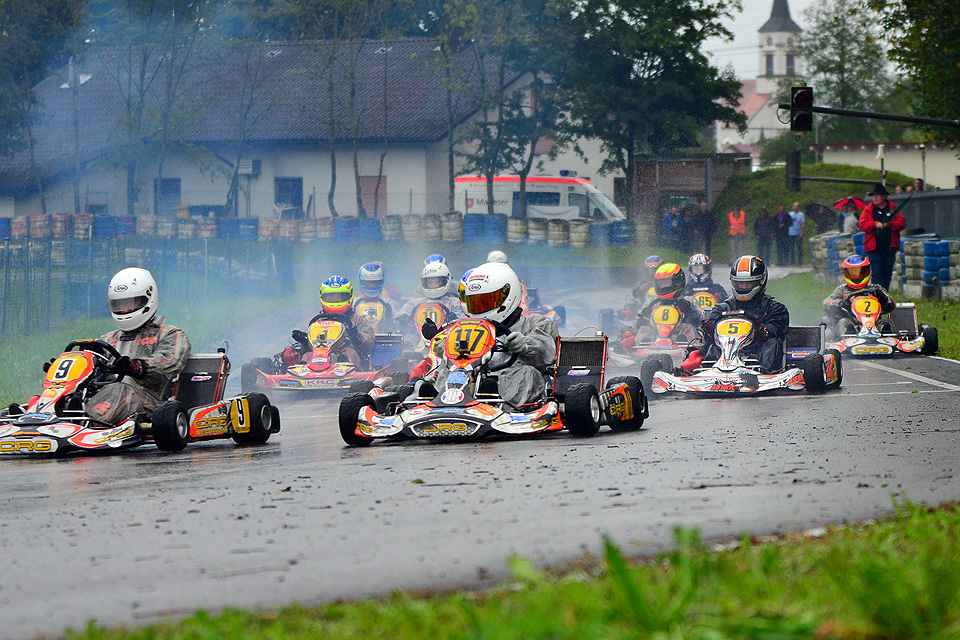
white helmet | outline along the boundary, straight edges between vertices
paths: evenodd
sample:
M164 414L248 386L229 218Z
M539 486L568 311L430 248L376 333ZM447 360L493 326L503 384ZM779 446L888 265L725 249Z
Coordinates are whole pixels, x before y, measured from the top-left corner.
M158 292L156 283L151 273L146 269L131 267L119 271L110 281L107 297L110 311L117 326L120 330L127 332L136 330L151 320L157 312L158 306Z
M496 263L506 263L508 262L506 254L502 251L498 250L494 250L489 252L487 258L487 262Z
M451 272L447 266L441 262L430 262L424 266L421 278L421 284L426 296L435 299L444 296L450 289Z
M464 311L468 317L504 322L521 304L522 288L519 278L510 266L504 263L489 262L474 268L459 284L459 297Z

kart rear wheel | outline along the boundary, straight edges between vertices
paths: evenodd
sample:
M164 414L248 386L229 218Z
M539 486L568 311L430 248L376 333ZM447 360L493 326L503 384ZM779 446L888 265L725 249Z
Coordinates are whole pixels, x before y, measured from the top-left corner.
M235 433L232 437L237 444L265 444L273 431L273 421L274 413L267 397L260 393L252 393L247 396L249 411L247 418L249 422L249 431L245 433Z
M806 390L811 393L823 393L826 389L826 382L824 368L824 360L822 355L818 353L814 353L806 356L801 363L801 369Z
M185 407L180 401L170 400L158 404L152 415L152 426L151 430L155 445L163 451L182 451L189 440L189 418Z
M600 428L601 411L598 392L592 385L585 383L580 383L571 386L567 391L564 400L564 412L563 421L567 430L575 436L582 437L588 437L596 435Z
M661 371L673 372L674 366L672 358L669 354L664 353L662 354L658 354L657 357L661 364Z
M348 393L353 394L357 393L360 394L366 394L375 387L374 383L372 381L365 379L360 379L353 382L348 389Z
M241 367L241 393L251 393L256 391L257 374L256 371L259 370L265 373L274 373L274 362L268 358L262 357L252 359L249 363L245 364Z
M612 378L607 381L606 388L612 388L622 383L626 383L629 390L634 415L633 419L617 422L610 421L610 428L615 431L621 431L638 430L642 427L645 415L647 411L647 399L642 386L640 379L634 376L621 376Z
M599 311L598 322L601 332L608 336L615 335L616 333L616 328L614 310L609 308L604 308Z
M360 412L365 406L375 407L373 398L365 393L354 393L346 396L341 400L339 408L338 419L341 437L346 444L352 446L367 446L371 444L372 438L357 436L356 431Z
M938 330L934 327L925 326L922 331L922 336L924 339L924 345L921 349L921 354L926 355L932 355L936 353L939 347L938 338Z
M641 362L640 381L644 391L648 396L651 392L653 379L656 372L663 370L663 365L657 358L650 358Z
M831 354L834 356L834 360L837 373L837 377L835 382L833 382L831 386L838 389L841 385L843 376L842 365L842 358L838 349L828 349L824 352L827 354Z
M393 384L399 386L406 385L408 382L410 377L410 373L402 370L391 372L390 377Z
M557 323L558 327L564 327L566 322L566 310L564 306L560 305L553 307L558 319Z

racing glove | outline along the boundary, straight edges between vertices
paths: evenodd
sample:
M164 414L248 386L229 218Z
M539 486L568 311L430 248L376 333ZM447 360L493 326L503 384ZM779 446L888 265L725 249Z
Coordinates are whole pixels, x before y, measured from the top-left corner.
M702 334L706 341L711 342L713 340L716 323L712 320L708 318L704 318L700 324L700 330Z
M141 359L132 359L127 356L122 356L113 363L113 370L117 373L132 377L138 379L142 379L146 374L146 367L145 362Z
M765 341L769 336L769 331L763 323L758 323L754 329L754 340L759 341Z
M50 367L56 359L52 358L48 361L43 363L42 366L42 371L46 374L48 371Z
M525 354L528 348L528 339L520 332L515 331L506 336L505 345L509 353L521 356Z
M303 349L307 351L311 351L311 345L307 333L301 330L293 330L291 335L293 340Z

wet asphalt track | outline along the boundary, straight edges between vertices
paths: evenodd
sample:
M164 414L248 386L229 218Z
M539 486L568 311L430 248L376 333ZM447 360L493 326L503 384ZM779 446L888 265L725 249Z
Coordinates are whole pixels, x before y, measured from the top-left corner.
M345 449L336 428L337 400L278 397L284 430L263 447L237 447L230 440L191 445L181 454L164 454L148 446L122 455L46 460L2 460L5 500L0 503L0 544L8 556L0 580L0 637L22 639L81 627L91 618L102 624L142 624L201 608L264 607L381 595L393 590L486 584L505 576L505 557L516 552L544 565L570 560L587 551L597 553L606 532L629 554L649 553L670 546L673 526L698 526L709 540L807 528L890 513L892 493L935 504L960 497L958 419L960 403L960 363L930 357L868 362L846 360L843 389L826 394L716 400L673 398L655 400L647 426L641 432L616 434L604 429L596 439L580 440L563 433L532 439L439 444L418 442Z

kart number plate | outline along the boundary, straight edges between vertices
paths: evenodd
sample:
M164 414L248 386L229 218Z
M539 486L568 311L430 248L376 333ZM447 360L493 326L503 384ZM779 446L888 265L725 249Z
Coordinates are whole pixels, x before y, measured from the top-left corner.
M332 320L321 320L314 323L309 327L308 334L311 344L318 346L325 343L331 344L341 337L344 331L344 325L338 321Z
M727 319L718 323L716 327L716 333L720 336L743 336L749 334L752 329L752 324L749 320L741 319Z
M65 353L49 367L46 377L49 382L61 384L70 381L79 379L94 367L91 357L84 353L78 352L76 353Z
M461 320L448 331L444 343L445 355L451 360L461 359L465 356L471 359L478 358L491 349L496 341L492 330L492 326L481 320Z
M711 293L707 292L699 292L695 294L695 298L698 302L702 309L711 309L717 305L717 299Z
M862 296L856 298L853 303L853 308L856 313L864 315L871 315L876 313L880 310L880 306L878 300L871 296Z
M680 313L678 309L670 304L656 308L651 315L654 324L659 325L675 326L680 321Z
M431 319L437 326L441 325L445 316L444 309L439 303L423 303L415 309L414 320L417 327L421 327L427 319Z

